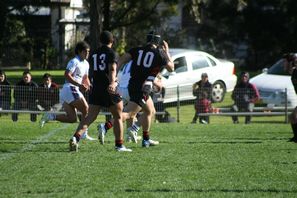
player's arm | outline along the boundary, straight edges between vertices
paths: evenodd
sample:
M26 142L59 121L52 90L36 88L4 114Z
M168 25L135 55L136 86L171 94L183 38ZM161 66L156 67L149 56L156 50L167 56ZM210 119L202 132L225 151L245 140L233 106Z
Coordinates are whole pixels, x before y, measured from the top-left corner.
M79 82L78 82L73 78L72 73L70 70L66 70L64 74L64 76L68 82L74 85L79 87L81 89L79 90L86 91L88 88L86 85L82 84Z
M167 61L167 65L166 63L165 67L169 72L173 72L174 70L174 63L172 58L169 52L169 47L167 42L163 40L163 46L162 44L163 50L164 50L168 60Z
M115 93L117 85L117 77L116 79L117 71L117 65L114 61L113 63L109 64L109 84L108 91L111 93Z

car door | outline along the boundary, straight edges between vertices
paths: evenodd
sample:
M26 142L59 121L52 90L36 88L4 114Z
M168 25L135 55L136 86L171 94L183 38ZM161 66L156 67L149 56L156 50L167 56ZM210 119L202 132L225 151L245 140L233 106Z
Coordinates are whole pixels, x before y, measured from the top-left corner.
M166 88L165 100L166 99L168 100L171 99L176 102L177 96L177 87L179 87L179 95L181 96L186 95L183 93L187 90L184 90L184 86L188 83L189 72L188 61L186 56L182 55L183 56L173 57L174 65L175 69L174 72L168 73L170 72L166 72L163 76L166 76L163 81L163 83Z

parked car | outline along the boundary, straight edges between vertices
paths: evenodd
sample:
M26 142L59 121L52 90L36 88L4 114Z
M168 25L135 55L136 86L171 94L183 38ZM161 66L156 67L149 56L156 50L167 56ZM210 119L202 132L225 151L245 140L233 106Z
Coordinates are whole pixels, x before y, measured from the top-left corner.
M290 74L285 71L283 66L284 62L284 59L280 59L268 69L264 68L262 73L250 79L250 82L254 84L258 89L260 94L261 102L268 105L277 106L285 106L287 100L288 107L293 107L297 106L297 97L292 84Z
M180 101L191 100L195 98L192 93L192 85L201 79L201 73L207 73L209 78L209 82L213 83L212 98L214 102L219 102L223 101L226 91L231 91L233 90L237 80L235 73L235 67L233 62L221 59L218 59L211 55L205 52L192 50L182 49L170 49L170 53L173 59L175 67L175 72L169 72L164 68L161 73L163 77L162 81L165 88L165 94L164 103L176 102L178 97Z

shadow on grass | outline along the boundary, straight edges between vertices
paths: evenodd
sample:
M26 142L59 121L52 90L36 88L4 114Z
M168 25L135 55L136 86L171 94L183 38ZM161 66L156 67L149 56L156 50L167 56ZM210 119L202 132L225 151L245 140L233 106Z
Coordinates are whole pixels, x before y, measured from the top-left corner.
M137 193L153 192L157 193L160 192L179 193L193 192L202 193L207 193L214 192L221 193L219 192L236 193L255 193L259 192L266 193L297 193L297 190L287 190L269 189L248 189L244 190L238 189L199 189L189 189L181 190L162 188L164 189L147 190L129 189L124 190L127 192L139 192Z

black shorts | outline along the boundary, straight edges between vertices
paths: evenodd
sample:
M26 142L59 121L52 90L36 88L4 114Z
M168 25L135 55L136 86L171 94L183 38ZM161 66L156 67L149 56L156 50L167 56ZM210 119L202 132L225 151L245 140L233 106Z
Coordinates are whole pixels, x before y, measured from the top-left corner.
M89 96L89 104L94 105L96 105L109 108L109 107L114 105L122 101L122 97L118 94L108 94L110 93L106 90L102 89L92 89L92 90Z
M134 102L140 106L141 107L143 107L144 104L146 104L146 100L148 99L147 97L149 96L145 96L142 91L138 91L138 92L130 90L131 89L127 89L129 90L130 101Z

